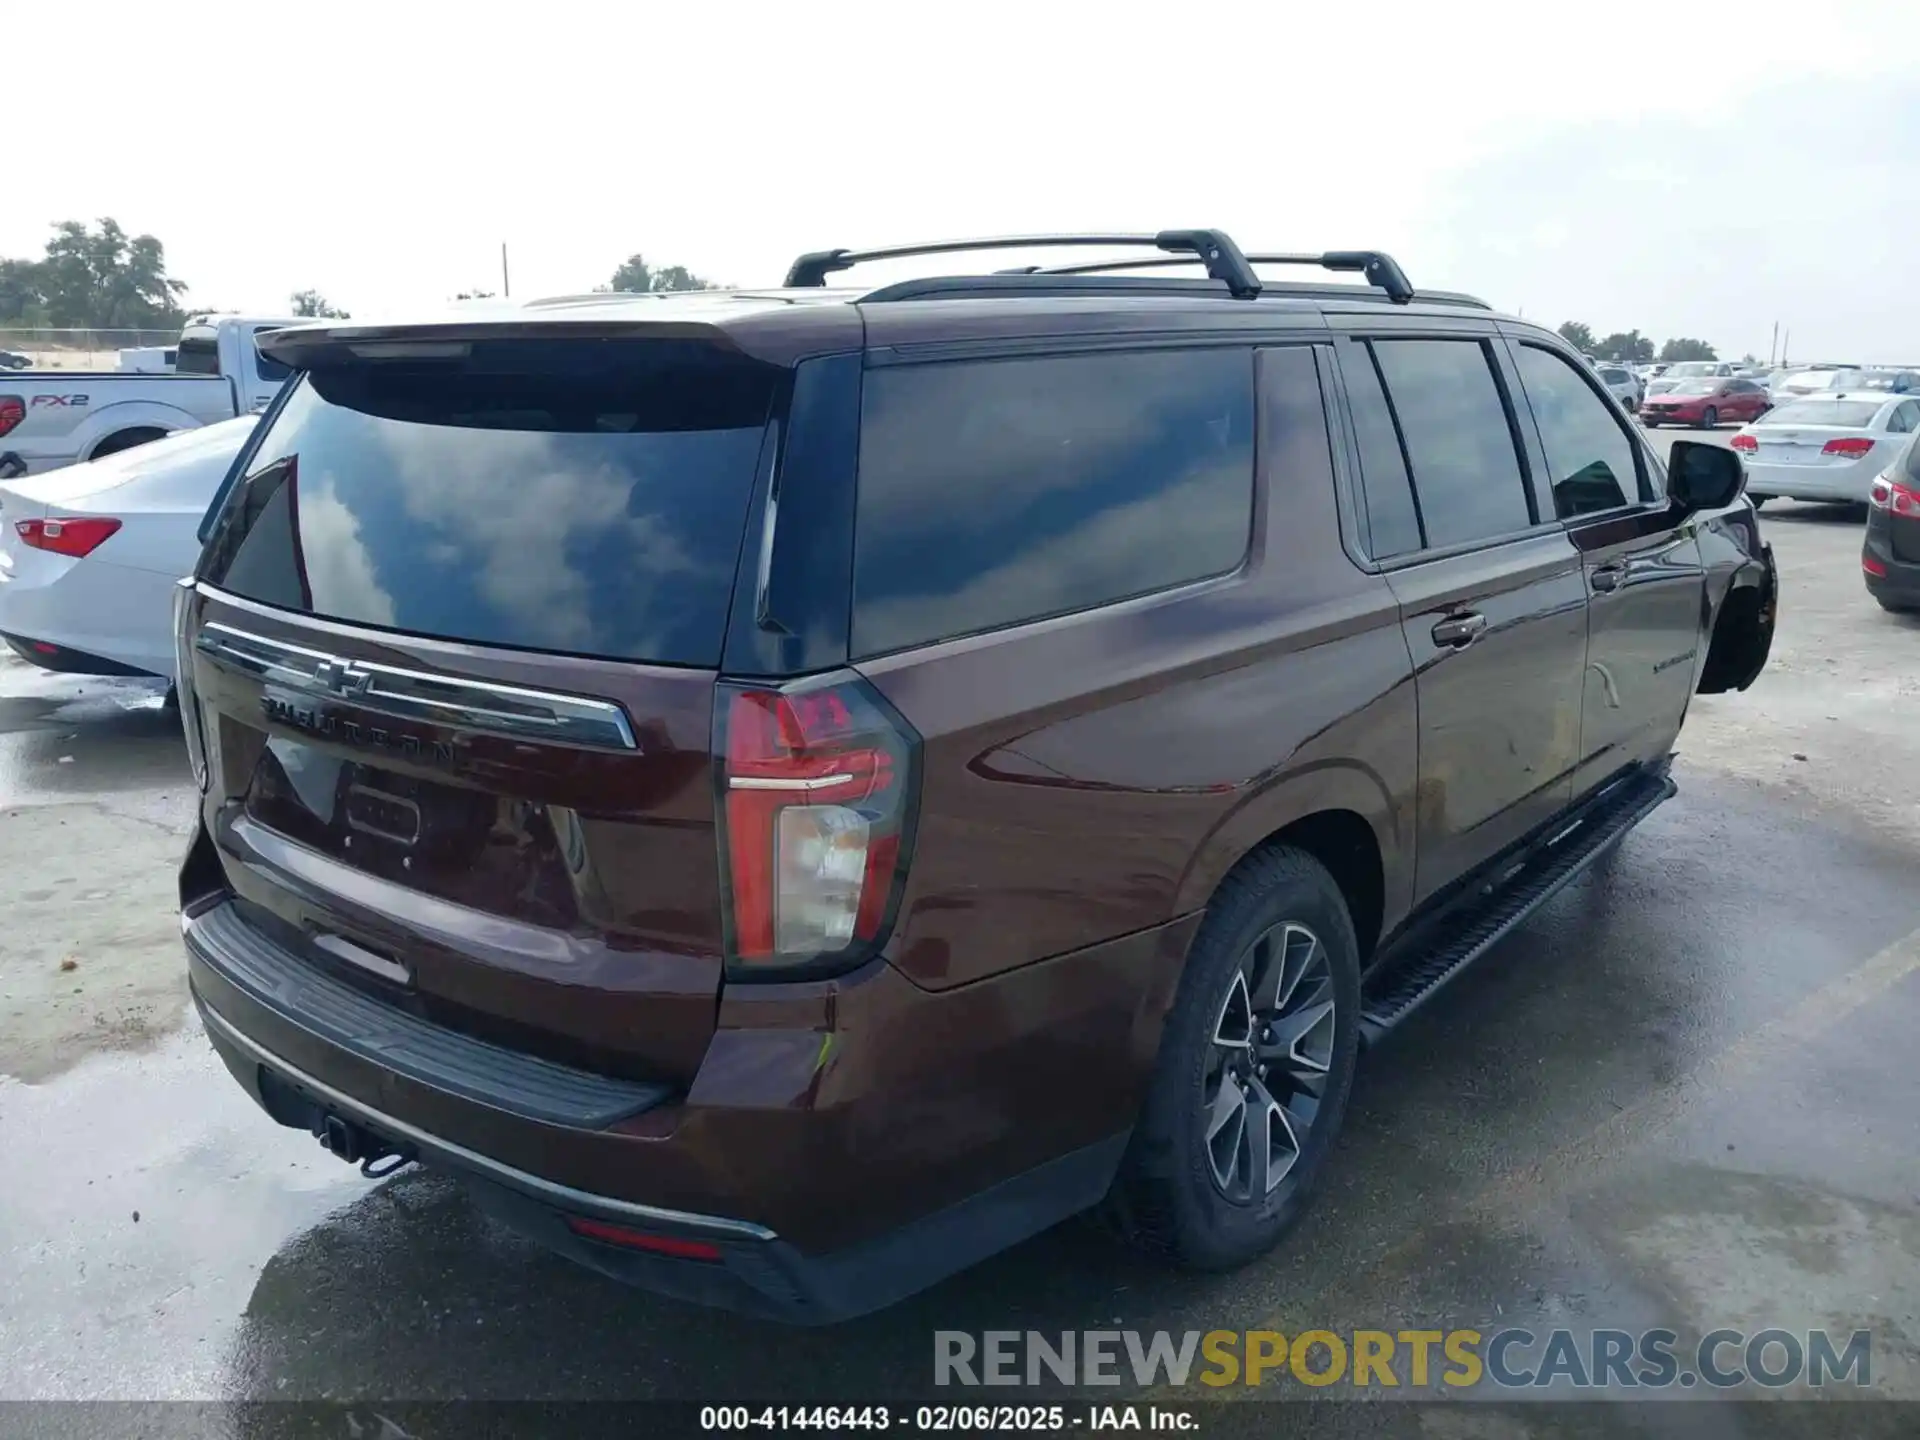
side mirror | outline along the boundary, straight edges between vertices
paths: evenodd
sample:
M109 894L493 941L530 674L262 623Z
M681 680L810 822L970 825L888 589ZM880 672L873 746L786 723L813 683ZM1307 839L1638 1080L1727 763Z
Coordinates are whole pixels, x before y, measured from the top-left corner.
M1688 512L1719 509L1732 504L1743 491L1746 476L1740 457L1730 449L1709 443L1677 440L1672 444L1668 460L1669 497L1674 505Z

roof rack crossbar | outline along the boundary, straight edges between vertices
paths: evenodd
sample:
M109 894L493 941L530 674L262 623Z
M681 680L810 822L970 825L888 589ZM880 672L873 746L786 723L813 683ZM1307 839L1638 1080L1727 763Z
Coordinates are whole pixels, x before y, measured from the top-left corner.
M1411 303L1416 293L1404 273L1392 257L1378 251L1332 251L1321 253L1258 253L1242 257L1247 264L1285 264L1311 266L1339 272L1359 272L1397 304ZM1048 268L1037 273L1060 275L1092 274L1115 270L1153 268L1194 263L1190 257L1176 256L1083 263Z
M784 281L787 288L823 287L827 276L866 262L929 255L1003 249L1114 246L1148 247L1190 256L1205 266L1210 277L1224 282L1235 298L1251 298L1260 292L1260 282L1235 242L1223 231L1215 229L1164 230L1154 234L1065 234L991 237L947 242L934 242L861 251L842 249L804 253L793 262ZM1043 273L1037 267L1011 273Z

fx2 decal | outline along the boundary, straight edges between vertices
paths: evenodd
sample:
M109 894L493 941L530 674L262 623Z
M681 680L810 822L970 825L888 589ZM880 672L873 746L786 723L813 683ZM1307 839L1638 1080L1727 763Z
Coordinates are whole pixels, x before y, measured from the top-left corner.
M33 396L30 403L33 408L60 406L76 408L85 407L89 404L89 396L85 394L64 395L50 394L38 394Z

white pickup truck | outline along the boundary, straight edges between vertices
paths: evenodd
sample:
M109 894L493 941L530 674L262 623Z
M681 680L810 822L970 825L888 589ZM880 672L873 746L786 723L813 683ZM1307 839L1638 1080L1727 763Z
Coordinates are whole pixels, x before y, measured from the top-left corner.
M0 372L0 479L45 471L111 454L180 431L265 409L288 374L286 367L261 355L256 342L259 333L302 322L292 319L219 316L188 323L181 337L172 374L152 374L28 369Z

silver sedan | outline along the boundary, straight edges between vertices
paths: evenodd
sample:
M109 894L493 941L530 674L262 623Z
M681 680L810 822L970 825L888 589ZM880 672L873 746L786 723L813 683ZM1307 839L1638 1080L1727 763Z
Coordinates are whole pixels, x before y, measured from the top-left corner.
M1866 504L1874 478L1905 453L1920 430L1920 398L1875 391L1855 391L1789 401L1738 432L1729 443L1743 456L1748 477L1747 494L1757 507L1772 497Z

